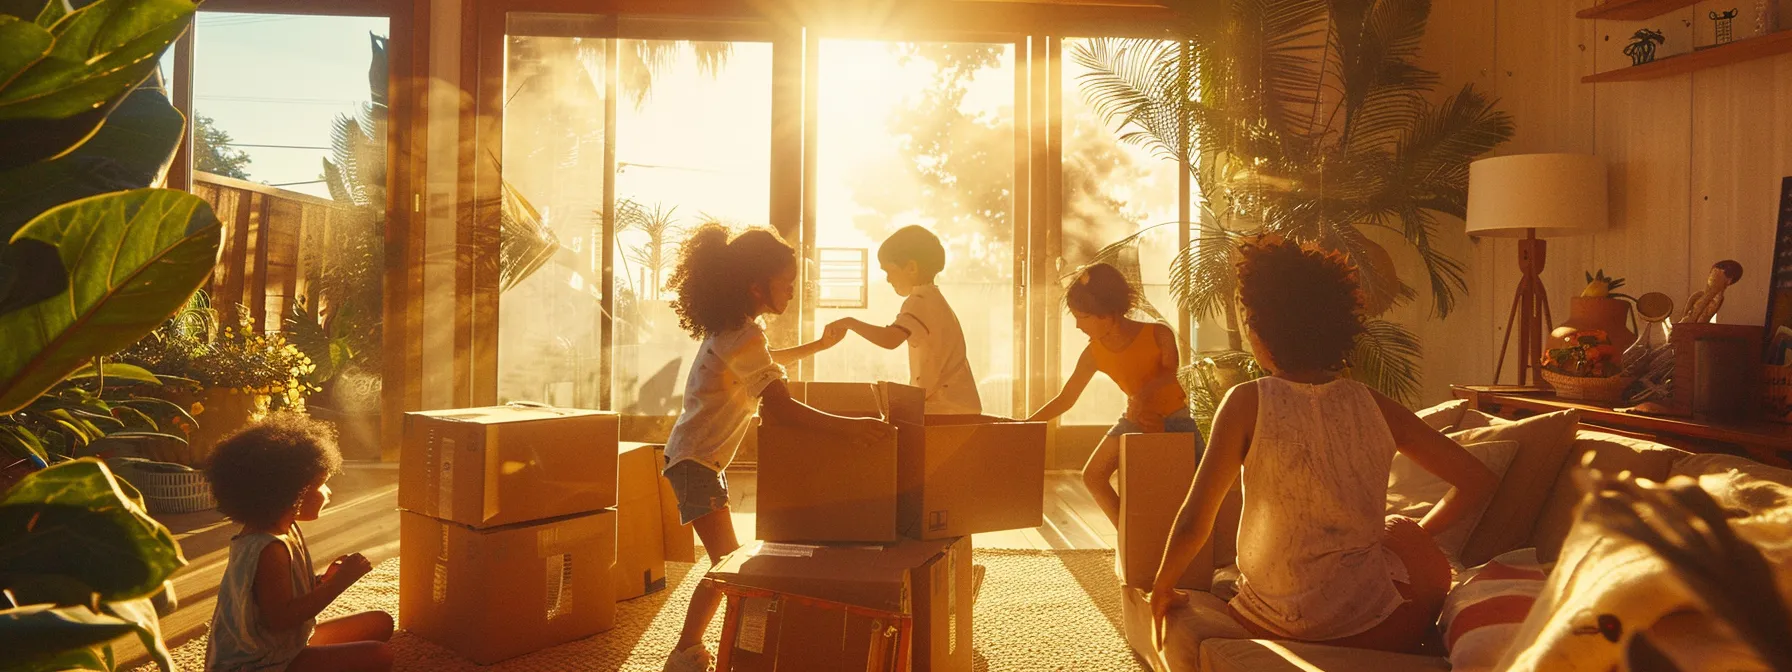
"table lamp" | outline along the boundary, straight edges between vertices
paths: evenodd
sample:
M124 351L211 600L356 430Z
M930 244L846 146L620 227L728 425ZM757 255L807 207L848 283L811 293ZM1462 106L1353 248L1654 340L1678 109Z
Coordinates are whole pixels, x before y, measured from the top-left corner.
M1537 374L1546 329L1552 323L1545 289L1539 275L1546 261L1546 238L1588 234L1605 229L1608 223L1607 168L1599 157L1582 154L1523 154L1483 159L1470 164L1466 231L1470 236L1518 238L1519 267L1521 271L1493 379L1497 385L1512 337L1514 319L1518 321L1517 384L1523 386L1541 384Z

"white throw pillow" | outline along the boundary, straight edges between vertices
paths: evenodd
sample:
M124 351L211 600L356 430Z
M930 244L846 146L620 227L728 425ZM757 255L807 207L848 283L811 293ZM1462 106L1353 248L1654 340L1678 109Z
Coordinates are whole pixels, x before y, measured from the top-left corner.
M1387 514L1422 519L1453 487L1446 481L1422 468L1405 455L1396 453L1392 463L1387 494ZM1493 472L1497 478L1503 478L1519 448L1519 443L1514 441L1492 441L1465 445L1466 449ZM1446 555L1456 564L1470 533L1475 529L1485 509L1484 505L1481 510L1472 511L1433 537Z

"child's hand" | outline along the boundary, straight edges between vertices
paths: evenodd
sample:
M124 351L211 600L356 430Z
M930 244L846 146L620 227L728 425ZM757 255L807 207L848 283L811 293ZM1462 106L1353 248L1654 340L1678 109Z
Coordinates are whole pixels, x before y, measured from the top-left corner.
M895 428L879 419L873 418L851 418L845 420L845 424L840 431L844 438L853 443L868 444L882 441L893 435Z
M352 584L367 574L371 572L372 566L369 560L359 553L355 553L339 557L329 566L320 581L327 584L338 582L345 587Z
M824 327L824 331L820 340L824 347L830 348L839 343L845 337L849 330L847 323L848 318L844 318L830 323Z

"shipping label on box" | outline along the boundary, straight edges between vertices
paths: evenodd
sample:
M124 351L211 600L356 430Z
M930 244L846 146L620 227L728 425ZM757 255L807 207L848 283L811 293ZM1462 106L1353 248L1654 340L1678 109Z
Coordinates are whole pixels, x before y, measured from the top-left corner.
M614 507L617 502L616 466L618 419L614 413L522 406L480 408L406 413L400 464L399 507L430 516L478 527L492 527Z
M1039 527L1043 522L1046 424L1010 421L990 416L968 415L931 415L925 426L899 425L899 528L905 536L921 539L945 539L978 533Z
M1121 437L1118 489L1121 498L1117 540L1116 569L1124 585L1149 589L1153 585L1174 520L1188 494L1197 466L1196 435L1188 433L1161 433L1157 434L1128 434ZM1213 565L1212 541L1202 549L1177 586L1205 591L1211 584Z
M660 502L661 461L657 445L625 442L621 446L618 459L617 551L614 569L616 600L627 600L660 590L666 585L665 543Z
M609 510L481 530L408 511L401 512L399 625L483 665L606 631L614 626L615 606L611 569L615 554L616 512Z

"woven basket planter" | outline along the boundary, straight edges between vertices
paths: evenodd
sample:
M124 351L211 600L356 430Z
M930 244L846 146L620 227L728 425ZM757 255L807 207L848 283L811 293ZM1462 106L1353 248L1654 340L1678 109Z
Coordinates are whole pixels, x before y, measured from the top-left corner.
M1554 388L1556 396L1564 399L1600 403L1612 403L1622 399L1624 390L1635 381L1635 377L1625 376L1616 376L1599 378L1569 376L1545 369L1540 371L1543 379Z
M128 458L111 462L114 472L139 490L151 514L177 514L208 510L217 507L211 487L203 472L178 464Z

